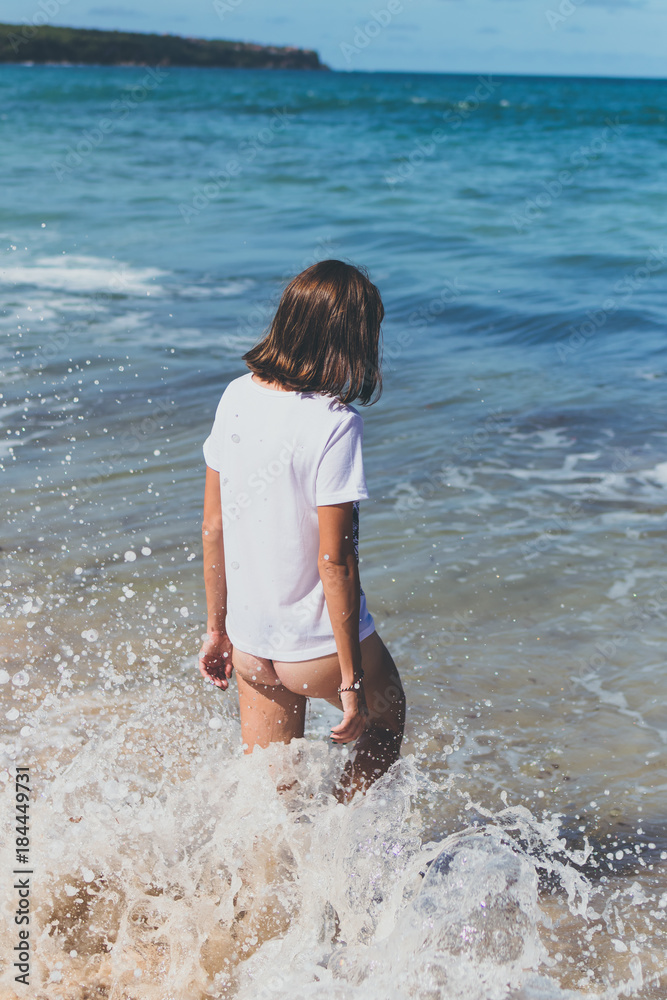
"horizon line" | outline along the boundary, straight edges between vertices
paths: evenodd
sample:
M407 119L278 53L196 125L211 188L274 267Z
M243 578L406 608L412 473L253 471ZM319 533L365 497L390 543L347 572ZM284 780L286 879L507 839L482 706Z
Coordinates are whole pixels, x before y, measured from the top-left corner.
M477 78L481 76L526 79L559 79L639 82L667 82L667 76L612 75L589 73L561 73L557 72L541 73L527 71L451 70L373 69L364 69L358 68L350 70L326 66L327 73L334 73L348 76L378 74L393 75L446 76L461 76ZM76 68L133 69L152 65L152 63L112 63L38 62L28 61L0 61L0 67L44 68ZM201 66L168 64L170 69L178 69L201 72L266 73L293 73L301 75L307 73L321 74L321 70L315 69L234 67L218 66ZM265 44L243 42L242 44Z
M389 74L402 75L407 74L429 76L470 76L475 77L483 75L510 78L603 80L650 81L658 82L667 80L667 75L606 74L579 72L545 72L521 71L517 72L478 70L432 70L376 68L372 69L350 69L333 67L321 60L319 49L307 49L300 46L233 39L214 38L176 34L169 31L140 31L124 28L95 28L47 23L38 27L107 33L115 32L146 37L170 37L188 41L220 42L256 46L263 48L292 49L299 51L315 52L323 70L347 75L360 74ZM30 67L43 65L55 67L112 66L116 68L130 68L141 65L152 65L148 63L125 64L36 62L27 59L25 62L0 62L0 66L7 65ZM321 72L314 69L248 69L255 72ZM246 67L184 66L170 64L172 68L195 69L246 69ZM30 24L1 21L4 27L26 28Z

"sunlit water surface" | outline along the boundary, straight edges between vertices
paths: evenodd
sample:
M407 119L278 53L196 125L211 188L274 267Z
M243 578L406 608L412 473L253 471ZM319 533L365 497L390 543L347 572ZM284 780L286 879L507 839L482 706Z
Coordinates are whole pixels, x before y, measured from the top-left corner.
M205 998L549 1000L667 996L666 623L667 448L662 164L667 95L664 82L498 79L484 92L474 77L172 71L123 117L115 104L144 79L141 69L1 67L7 206L2 231L2 451L4 496L2 722L2 871L14 865L14 767L32 767L31 860L34 868L32 994L40 1000L201 1000ZM335 256L366 264L385 296L385 393L365 414L365 460L371 499L361 506L362 581L376 622L401 671L410 705L403 760L365 797L344 808L331 795L346 754L325 742L335 711L311 703L305 740L243 759L235 695L204 686L195 667L205 621L199 536L204 440L223 386L245 370L239 357L264 329L287 277L318 258ZM3 880L2 998L24 997L11 969L16 892ZM109 114L115 125L96 146L84 137Z

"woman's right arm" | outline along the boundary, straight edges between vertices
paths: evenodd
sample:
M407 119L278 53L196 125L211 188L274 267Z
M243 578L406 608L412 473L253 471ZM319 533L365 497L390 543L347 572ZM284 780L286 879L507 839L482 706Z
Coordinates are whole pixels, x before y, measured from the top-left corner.
M232 645L226 633L226 616L227 594L224 554L223 524L219 473L207 466L202 530L204 575L207 603L207 637L199 653L199 669L203 677L220 688L227 689L232 670Z
M358 566L353 544L353 502L318 506L318 516L320 541L318 567L336 644L341 670L341 687L349 687L360 679L361 673L361 653L359 637L360 585ZM364 730L367 712L362 683L359 689L340 693L344 716L342 723L332 730L332 739L342 743L357 739Z

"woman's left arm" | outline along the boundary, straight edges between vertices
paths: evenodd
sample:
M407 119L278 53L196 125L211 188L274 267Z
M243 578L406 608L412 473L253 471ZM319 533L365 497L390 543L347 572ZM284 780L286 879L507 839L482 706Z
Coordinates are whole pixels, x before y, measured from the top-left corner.
M207 466L202 530L204 573L207 604L207 630L208 636L199 653L199 668L203 677L222 689L227 689L232 672L232 645L226 633L225 623L226 619L227 589L225 572L223 528L219 473Z

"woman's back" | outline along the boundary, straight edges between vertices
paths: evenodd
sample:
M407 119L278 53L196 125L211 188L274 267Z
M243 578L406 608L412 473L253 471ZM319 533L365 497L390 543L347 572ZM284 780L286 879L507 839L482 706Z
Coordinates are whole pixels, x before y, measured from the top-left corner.
M368 498L362 462L363 419L354 408L324 394L277 390L261 385L249 373L229 383L220 401L212 431L203 448L207 465L220 474L226 576L228 584L227 630L233 644L263 657L296 660L324 655L336 650L317 563L319 539L317 506L355 501ZM361 593L360 636L371 632L374 624Z

